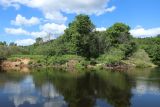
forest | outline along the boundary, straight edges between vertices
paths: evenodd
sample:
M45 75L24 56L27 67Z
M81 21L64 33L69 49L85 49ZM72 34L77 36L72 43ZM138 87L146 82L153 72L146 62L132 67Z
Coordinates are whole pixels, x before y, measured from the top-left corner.
M38 63L42 65L51 65L60 64L60 65L64 64L70 60L77 60L76 67L81 67L90 64L90 65L103 64L107 65L108 64L115 64L124 63L129 64L130 60L134 58L135 60L131 62L136 64L137 60L143 61L143 59L145 63L141 62L141 64L137 63L136 67L137 66L141 67L145 67L146 59L147 58L140 59L144 56L148 57L148 61L149 61L155 65L160 66L160 34L155 37L141 38L134 38L134 35L130 35L130 26L119 22L114 24L110 27L103 31L97 31L95 26L92 22L89 16L81 14L75 17L74 21L69 24L67 29L64 32L64 34L53 40L44 41L43 38L37 38L35 44L28 46L18 46L14 43L7 44L4 40L4 42L0 42L0 59L2 60L6 59L13 60L17 58L30 58L34 60L29 63L32 64Z

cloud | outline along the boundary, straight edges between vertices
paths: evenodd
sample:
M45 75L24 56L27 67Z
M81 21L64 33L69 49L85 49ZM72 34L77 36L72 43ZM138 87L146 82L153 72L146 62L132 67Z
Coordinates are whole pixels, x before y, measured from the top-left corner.
M39 19L35 17L31 17L30 19L26 19L26 18L19 14L16 16L16 19L11 21L12 26L13 25L20 26L24 26L22 25L26 26L30 26L35 25L40 23L40 20Z
M31 45L35 43L35 40L33 39L23 39L21 40L17 40L14 42L18 45L23 46Z
M40 28L41 30L49 33L53 33L55 35L59 35L64 33L64 31L67 27L63 24L62 24L48 23L46 25L45 23L42 27L41 25Z
M45 18L54 21L56 23L64 23L67 19L68 18L64 16L63 13L74 13L79 14L81 13L90 15L95 14L95 15L99 15L103 14L107 12L111 12L115 10L117 8L114 6L108 7L110 0L1 0L0 2L0 6L1 5L5 7L9 7L11 6L17 8L17 9L20 8L21 5L24 5L28 7L39 9L44 14Z
M106 31L106 28L104 27L99 27L101 28L96 28L96 31Z
M20 6L17 2L16 4L16 0L0 0L0 5L1 5L5 8L9 7L13 7L17 9L21 8L20 7Z
M31 32L30 35L36 38L39 37L45 38L48 37L49 34L52 34L49 36L53 36L49 39L54 39L58 37L58 36L63 34L65 29L68 28L63 24L59 24L51 23L47 23L45 24L40 26L40 31L38 32Z
M130 33L135 37L142 37L140 38L149 37L153 37L158 35L159 33L160 35L160 27L154 28L146 29L140 26L135 27L134 29L130 30Z
M58 36L63 34L65 29L68 28L63 24L48 23L45 24L40 26L39 30L41 31L34 32L30 32L25 30L21 28L5 28L5 32L8 34L15 35L22 35L31 36L35 38L40 37L44 38L48 36L50 33L52 37L50 38L53 39L54 39L58 37Z
M21 28L5 28L5 32L8 34L17 35L29 35L29 32Z
M111 7L106 9L105 12L112 12L117 8L114 6Z

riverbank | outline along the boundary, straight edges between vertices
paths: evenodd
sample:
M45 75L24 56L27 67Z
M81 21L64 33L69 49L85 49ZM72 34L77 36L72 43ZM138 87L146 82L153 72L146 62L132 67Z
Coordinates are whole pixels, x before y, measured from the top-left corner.
M135 67L142 68L151 68L158 67L152 63L151 60L145 51L140 49L136 52L130 57L126 60L122 60L112 63L104 62L95 59L87 60L85 58L78 56L74 55L70 55L56 56L48 57L41 55L19 55L13 56L9 58L6 60L2 61L1 66L1 68L7 70L11 69L15 70L19 70L23 72L27 72L29 70L27 70L28 68L47 67L52 67L57 68L64 69L68 71L81 71L85 69L110 69L119 71L123 71L128 69L131 68L137 68Z
M15 55L10 57L6 60L3 60L0 65L4 69L15 69L17 70L25 68L45 67L52 67L56 68L65 69L69 71L81 71L85 69L107 69L122 70L122 71L127 69L130 68L146 68L150 67L151 68L158 67L152 63L151 59L146 52L142 49L138 49L133 55L124 60L121 56L121 52L114 52L114 55L112 51L111 53L113 54L108 54L101 56L100 57L96 59L92 59L88 60L85 58L80 56L74 55L69 55L53 56L35 55Z

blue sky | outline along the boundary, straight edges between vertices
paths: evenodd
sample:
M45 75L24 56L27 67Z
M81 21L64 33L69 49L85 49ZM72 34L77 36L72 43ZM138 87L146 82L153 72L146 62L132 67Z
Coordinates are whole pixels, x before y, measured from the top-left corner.
M88 14L93 22L96 26L98 30L104 30L110 26L117 22L122 22L128 24L131 28L130 32L133 36L138 37L146 37L155 36L160 33L160 16L159 12L160 8L160 0L84 0L86 1L78 0L74 0L76 1L70 0L0 0L0 41L15 42L19 45L27 45L35 43L35 38L39 37L46 38L47 34L52 32L52 37L53 39L57 37L62 34L67 27L68 23L72 21L76 15L81 13Z

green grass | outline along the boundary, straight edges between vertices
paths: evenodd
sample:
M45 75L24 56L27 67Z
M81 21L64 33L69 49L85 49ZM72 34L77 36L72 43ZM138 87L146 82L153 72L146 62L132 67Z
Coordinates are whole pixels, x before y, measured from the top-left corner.
M98 63L110 64L121 61L124 57L124 52L123 51L119 49L114 48L112 49L108 52L100 56L97 60Z
M123 62L128 65L137 67L141 68L150 67L155 67L155 66L152 62L147 53L142 49L138 49L132 56L127 59L129 60L122 60L124 57L124 53L123 51L119 49L114 48L107 52L107 53L102 55L98 58L95 60L97 64L111 64L117 62ZM47 57L43 55L16 55L9 57L8 60L14 61L19 58L27 58L31 59L30 65L35 64L45 65L49 66L56 65L63 65L67 63L67 62L71 60L75 60L77 61L77 65L76 63L75 68L79 69L83 69L84 68L91 63L90 61L86 61L84 57L79 56L75 55L69 55L53 56Z
M35 64L33 63L45 65L47 62L47 65L56 65L57 64L62 65L69 61L70 60L75 60L82 61L85 59L83 57L75 55L68 55L54 56L49 56L49 57L42 55L14 55L8 58L8 60L12 61L17 61L15 60L23 58L27 58L31 59L31 62L28 64Z
M76 60L81 61L79 60L84 60L84 58L76 55L63 55L61 56L53 56L49 58L48 57L48 62L53 65L56 64L60 64L60 65L64 64L70 60Z
M46 56L40 55L13 55L11 56L7 59L13 61L19 58L28 58L33 60L37 60L42 59Z
M137 52L134 53L128 60L124 60L123 62L129 65L134 66L141 68L150 67L154 67L155 66L152 62L148 55L145 51L146 50L140 49L138 49Z

